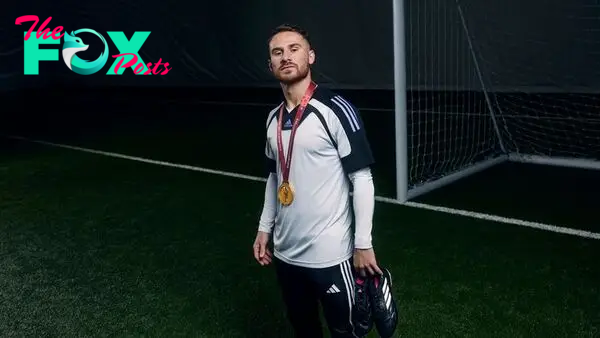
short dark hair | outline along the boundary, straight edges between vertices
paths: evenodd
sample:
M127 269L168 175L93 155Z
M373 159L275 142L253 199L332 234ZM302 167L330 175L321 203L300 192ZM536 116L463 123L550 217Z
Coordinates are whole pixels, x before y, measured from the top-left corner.
M278 26L272 31L272 32L268 40L269 45L271 41L274 36L279 33L284 32L294 32L299 34L308 42L309 48L313 48L312 47L309 35L307 31L296 25L290 24L282 24Z

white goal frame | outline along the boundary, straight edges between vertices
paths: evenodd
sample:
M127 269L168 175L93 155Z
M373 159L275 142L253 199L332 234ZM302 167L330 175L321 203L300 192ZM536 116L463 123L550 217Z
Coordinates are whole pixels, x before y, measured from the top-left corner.
M393 40L394 62L394 90L395 112L395 144L396 166L396 199L401 203L405 203L412 199L492 167L506 161L547 165L585 169L591 169L600 170L600 162L588 159L568 158L562 158L510 152L506 150L502 136L496 120L493 107L486 88L468 29L459 1L455 0L466 37L468 42L471 55L496 133L498 142L503 154L474 164L470 166L454 172L450 172L438 179L430 181L418 186L409 186L408 133L407 102L405 33L405 0L393 0Z

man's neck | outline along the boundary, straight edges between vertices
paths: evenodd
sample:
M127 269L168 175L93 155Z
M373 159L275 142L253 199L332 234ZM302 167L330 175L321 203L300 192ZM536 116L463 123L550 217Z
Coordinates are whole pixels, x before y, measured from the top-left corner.
M303 97L306 91L312 80L310 76L307 77L300 81L289 85L283 84L282 88L286 103L286 107L289 109L292 109L300 104Z

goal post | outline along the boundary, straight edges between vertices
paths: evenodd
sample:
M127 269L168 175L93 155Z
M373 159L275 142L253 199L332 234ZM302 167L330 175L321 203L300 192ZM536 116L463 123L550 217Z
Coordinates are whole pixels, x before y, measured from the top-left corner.
M454 90L453 98L445 97L444 102L435 98L436 94L425 95L425 103L419 96L420 91L428 93L431 89L414 82L415 77L406 62L414 65L415 60L407 61L406 55L414 51L406 49L407 26L409 39L414 38L413 34L423 34L416 39L428 36L418 29L414 32L410 14L406 13L406 0L393 0L394 54L395 103L397 198L402 203L476 173L487 169L508 159L502 140L502 136L495 118L491 100L487 94L484 80L478 65L475 52L469 38L468 28L457 1L455 9L463 31L453 33L464 38L454 37L462 48L460 52L462 59L456 58L457 62L462 62L467 57L471 59L474 78L480 87L483 98L476 99L467 91L467 105L476 100L482 100L477 119L489 119L488 127L493 128L493 134L489 131L487 145L496 144L500 151L483 157L465 153L452 155L454 145L442 144L445 140L439 138L455 133L454 137L460 137L459 133L464 132L464 128L459 131L418 130L423 127L420 116L431 119L431 125L436 124L435 119L444 118L450 115L454 115L454 123L468 125L469 112L460 117L460 101L465 92L464 90ZM436 144L435 146L449 156L455 156L452 161L448 156L445 161L439 157L424 154L428 145L418 144L422 134L429 134L428 141ZM455 106L450 112L443 105L450 102ZM438 167L428 171L423 166ZM407 93L413 93L408 102ZM427 51L436 53L432 48ZM430 161L425 164L426 157ZM461 88L459 83L455 88ZM487 113L487 117L480 116ZM434 83L432 87L439 85ZM446 83L441 87L447 87ZM448 160L455 162L450 164Z
M600 57L600 39L597 35L597 19L600 15L600 6L569 2L555 2L546 6L542 14L538 4L525 5L517 0L486 2L475 0L438 1L434 0L393 0L393 18L396 175L397 200L402 203L506 161L600 170ZM578 51L577 57L573 56L573 50Z
M405 39L405 0L393 0L393 40L394 62L394 79L395 125L395 144L396 166L396 195L397 200L403 203L409 199L408 192L409 187L408 182L408 163L407 108L406 95L407 91L406 82Z

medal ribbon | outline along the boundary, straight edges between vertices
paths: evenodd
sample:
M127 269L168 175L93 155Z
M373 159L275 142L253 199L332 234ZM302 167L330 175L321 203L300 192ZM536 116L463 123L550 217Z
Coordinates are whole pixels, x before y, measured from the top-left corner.
M287 161L284 157L282 137L283 113L285 107L285 103L282 104L279 114L277 134L278 151L279 159L281 166L283 177L283 182L288 184L289 173L290 171L294 137L301 118L308 103L309 102L316 87L315 83L311 81L302 99L297 111L293 124L288 146Z

